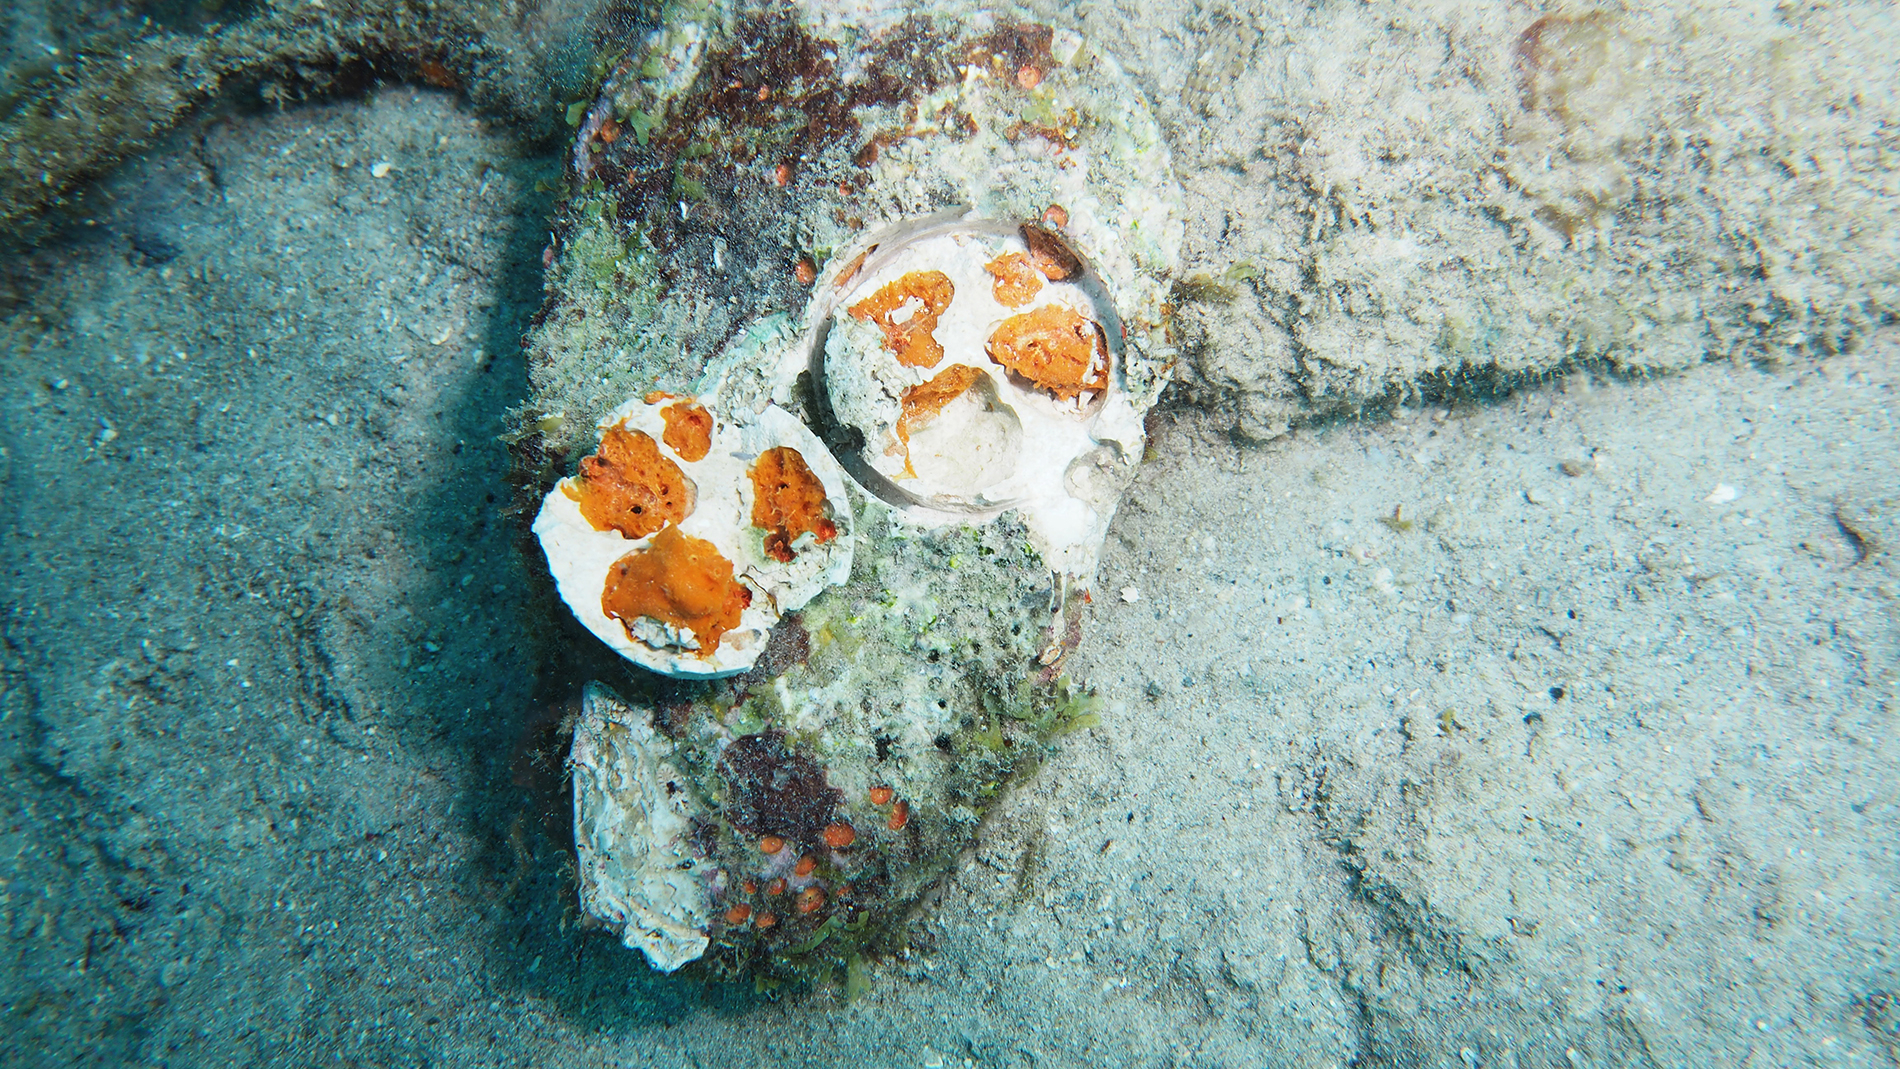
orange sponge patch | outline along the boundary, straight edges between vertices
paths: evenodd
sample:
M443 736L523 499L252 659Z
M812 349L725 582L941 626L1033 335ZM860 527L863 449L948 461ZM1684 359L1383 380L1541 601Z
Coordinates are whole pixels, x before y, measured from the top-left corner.
M661 414L665 424L662 441L688 463L702 461L710 452L713 418L705 408L689 400L681 400L662 410Z
M779 446L762 453L750 471L754 489L752 525L765 530L764 552L782 564L796 559L790 543L804 533L811 532L820 544L831 541L837 534L836 526L826 517L826 496L823 484L812 472L799 452L790 446Z
M597 453L581 460L578 480L565 485L566 494L577 501L583 517L597 530L614 529L629 538L642 538L683 519L693 511L693 490L677 465L660 454L657 443L645 432L627 430L623 424L607 429Z
M1013 252L999 257L986 265L985 270L993 276L993 293L996 300L1007 307L1019 307L1033 299L1043 286L1042 276L1025 253Z
M967 391L985 376L980 369L958 363L929 380L906 389L900 398L901 412L895 431L906 453L904 476L915 479L916 473L911 465L908 450L911 432L926 426L938 416L944 407Z
M1085 390L1101 390L1108 384L1107 352L1099 327L1073 310L1055 305L1048 305L1005 320L992 335L986 347L990 358L1060 399L1072 399Z
M602 612L627 624L644 617L693 633L700 657L710 657L725 632L738 626L742 612L751 602L751 590L734 580L734 567L710 542L683 534L676 526L668 526L654 536L648 546L625 555L610 568L602 597Z
M904 367L933 368L943 358L944 350L932 334L939 319L952 300L954 287L949 277L941 271L910 272L848 308L850 315L860 320L874 323L884 332L886 345ZM896 315L905 308L912 309L907 319L897 320Z

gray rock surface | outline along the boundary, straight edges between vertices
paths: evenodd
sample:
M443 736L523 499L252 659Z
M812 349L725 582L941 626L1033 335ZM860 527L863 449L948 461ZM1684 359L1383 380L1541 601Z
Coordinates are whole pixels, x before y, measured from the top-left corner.
M1895 8L1885 3L1782 7L1655 5L1622 10L1433 2L1399 5L1187 2L1089 7L1084 27L1128 61L1156 104L1190 200L1182 331L1191 352L1183 380L1251 437L1270 438L1291 422L1523 382L1574 364L1644 371L1679 369L1713 355L1775 360L1839 350L1900 311L1900 160Z
M0 292L6 612L0 664L0 752L9 785L0 851L1 985L9 1050L26 1064L1044 1065L1885 1065L1900 1051L1896 566L1895 332L1874 328L1846 353L1766 367L1720 361L1654 380L1569 375L1500 401L1403 406L1384 421L1317 423L1260 446L1235 444L1232 411L1172 410L1114 531L1079 661L1107 708L1007 804L934 904L910 954L875 964L867 994L763 1001L744 989L668 983L604 933L577 930L558 732L584 681L617 671L562 614L511 516L500 420L526 387L514 344L536 297L546 168L445 95L394 88L360 100L204 121L101 186L59 240L11 260Z

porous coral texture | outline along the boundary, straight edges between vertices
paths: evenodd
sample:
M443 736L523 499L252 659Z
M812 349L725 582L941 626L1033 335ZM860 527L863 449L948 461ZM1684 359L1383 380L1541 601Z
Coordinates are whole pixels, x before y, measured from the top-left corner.
M1098 326L1071 309L1057 305L1047 305L1005 320L990 337L987 347L990 358L1062 400L1072 399L1085 390L1101 390L1108 382L1106 351Z
M661 439L684 460L692 464L702 460L710 453L713 418L706 408L690 400L681 400L663 409L661 414L665 424Z
M642 618L650 618L677 629L692 631L701 658L712 655L724 633L738 626L743 611L751 602L751 591L735 580L733 564L710 542L687 535L674 526L667 526L654 536L648 546L628 553L612 565L602 594L602 612L629 625Z
M881 288L873 295L852 305L848 311L853 317L876 324L884 333L886 345L895 355L899 363L907 367L932 368L942 359L945 352L933 333L940 317L954 296L954 285L944 272L932 270L908 273Z
M993 294L998 303L1013 308L1026 304L1039 293L1043 285L1042 277L1025 253L1013 252L1000 256L986 265L985 270L993 276Z
M581 460L578 478L564 485L565 492L578 502L581 513L596 530L615 530L629 538L643 538L670 524L677 524L693 511L693 489L679 467L660 453L656 442L644 432L630 431L622 424L607 429L596 453Z
M781 563L789 563L797 557L790 545L798 536L810 532L820 544L833 540L837 533L836 527L826 515L826 494L823 484L812 472L799 452L790 446L779 446L764 452L750 471L754 489L752 524L765 531L764 552Z

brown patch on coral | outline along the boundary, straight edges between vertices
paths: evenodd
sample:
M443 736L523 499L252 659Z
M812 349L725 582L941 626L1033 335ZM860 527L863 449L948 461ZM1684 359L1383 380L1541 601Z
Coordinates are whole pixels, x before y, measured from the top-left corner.
M1081 259L1060 236L1053 231L1039 224L1027 223L1019 226L1019 233L1029 247L1029 259L1043 275L1051 281L1065 281L1080 273Z
M578 502L582 514L596 530L615 530L629 538L642 538L689 516L693 509L693 489L677 465L662 455L653 439L644 432L627 430L623 422L607 430L596 453L582 460L578 477L562 485L565 493Z
M764 547L767 554L782 564L796 559L790 543L804 533L811 532L820 544L831 541L837 534L836 526L826 517L826 496L823 484L811 471L800 453L792 447L780 446L763 452L750 471L754 489L752 525L766 531Z
M993 276L993 293L996 300L1007 307L1019 307L1033 299L1043 286L1042 278L1025 253L1011 252L997 258L986 265L985 270Z
M654 536L648 546L623 555L610 569L602 598L603 613L626 624L644 617L692 632L699 644L698 656L709 657L716 650L723 634L739 624L742 611L751 603L751 591L734 579L733 565L709 542L683 534L677 526L668 526Z
M842 792L828 784L824 769L815 760L790 748L782 732L770 731L736 738L720 756L716 769L726 788L724 815L739 833L747 835L775 835L794 843L816 846L823 828L833 823L838 805L843 801Z
M1108 383L1108 365L1106 349L1099 326L1070 309L1056 305L1048 305L1005 320L990 337L987 347L990 358L1061 400L1074 399L1080 392L1104 389Z
M661 439L686 462L697 462L704 459L710 451L713 418L705 408L690 400L681 400L663 409L661 414L666 426Z
M985 376L983 371L973 367L959 364L952 366L926 382L907 388L900 399L901 413L895 431L905 454L904 478L917 478L909 456L910 434L933 421L949 403L966 392Z
M965 54L971 63L986 63L995 70L1015 73L1019 76L1023 67L1033 67L1037 72L1037 82L1043 72L1053 69L1055 62L1052 54L1053 28L1039 24L1003 22L989 33L970 44Z
M874 295L858 302L848 309L850 315L861 320L874 323L884 332L886 345L896 356L899 363L907 367L932 368L943 358L944 351L933 335L939 318L952 300L955 288L948 276L941 271L910 272L878 290ZM908 318L900 322L893 319L893 314L914 300L921 304Z

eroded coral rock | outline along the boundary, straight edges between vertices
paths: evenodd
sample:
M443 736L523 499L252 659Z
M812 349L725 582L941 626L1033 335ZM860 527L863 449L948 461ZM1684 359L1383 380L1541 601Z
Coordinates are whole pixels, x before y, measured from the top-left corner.
M580 125L546 310L531 344L541 409L566 415L540 426L539 448L587 458L545 496L535 526L566 604L605 643L671 682L634 678L621 700L595 689L572 753L583 906L669 971L693 954L710 975L819 981L858 957L903 944L907 911L976 835L984 811L1064 733L1093 722L1090 699L1061 673L1108 524L1144 446L1142 422L1175 361L1162 315L1179 239L1179 195L1152 119L1114 63L1071 32L984 15L866 20L825 4L681 7L617 68ZM692 505L652 533L593 523L577 505L596 469L659 468L647 451L676 467Z

